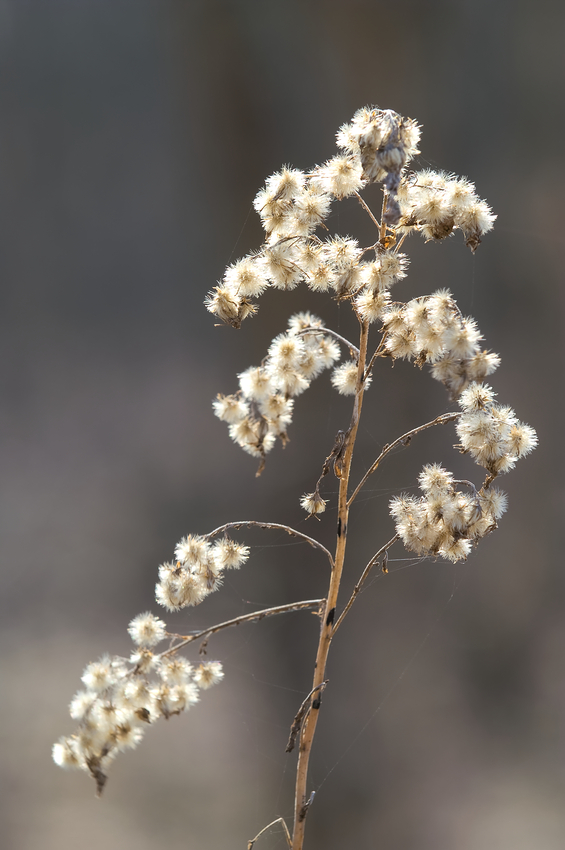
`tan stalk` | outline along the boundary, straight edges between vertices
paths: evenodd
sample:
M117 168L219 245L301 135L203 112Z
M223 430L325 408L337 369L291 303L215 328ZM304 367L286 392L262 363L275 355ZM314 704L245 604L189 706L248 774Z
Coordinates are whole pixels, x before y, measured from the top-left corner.
M170 638L180 640L180 642L172 646L167 650L158 654L157 658L163 658L175 654L178 650L195 641L207 638L225 629L242 624L260 620L280 614L312 609L318 609L321 616L321 607L325 600L321 599L308 600L272 607L236 617L213 626L195 632L189 635L180 635L173 633L167 633Z
M349 508L347 494L352 459L363 399L365 367L367 355L368 333L368 323L361 323L356 390L355 400L351 423L347 436L340 465L336 465L340 478L338 505L337 538L334 561L322 623L313 677L312 692L317 694L325 679L326 665L332 638L333 625L345 557ZM292 850L302 850L304 840L305 822L311 800L307 795L308 766L321 703L320 695L317 695L312 701L305 718L300 738L295 791L295 805Z

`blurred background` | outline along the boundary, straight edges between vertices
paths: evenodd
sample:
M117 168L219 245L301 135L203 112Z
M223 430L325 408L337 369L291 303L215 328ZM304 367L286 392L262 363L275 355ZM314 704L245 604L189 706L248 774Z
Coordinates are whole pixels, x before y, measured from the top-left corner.
M448 286L503 360L492 381L501 401L539 431L540 448L499 483L509 494L509 512L465 564L417 562L399 547L392 549L389 576L375 575L340 632L332 653L310 780L317 794L308 818L307 848L386 847L392 850L559 850L565 843L565 592L562 562L563 297L565 5L554 0L395 0L49 0L0 0L2 242L1 333L2 755L2 846L9 850L241 848L267 823L280 815L291 821L295 756L284 754L290 724L310 685L318 622L307 612L239 628L210 641L208 657L224 661L226 679L187 714L156 725L138 749L117 758L101 801L87 775L62 772L51 763L51 743L75 727L66 710L85 664L106 652L128 655L127 622L142 610L160 612L153 600L156 569L184 533L205 533L225 521L252 518L289 523L333 546L335 512L306 524L297 499L312 488L338 428L348 427L349 403L332 392L325 374L298 401L288 447L273 451L261 478L255 479L256 462L234 445L210 409L213 396L236 390L236 373L261 361L270 340L298 309L311 309L345 335L356 332L346 307L304 290L262 296L259 315L239 331L215 325L201 302L228 264L260 244L262 232L251 203L264 178L285 163L307 169L333 155L335 130L366 103L394 109L424 124L418 167L441 168L471 177L499 218L474 257L458 233L444 244L406 243L412 266L397 295L403 299ZM253 547L249 563L200 608L165 618L180 632L262 607L323 595L328 571L322 557L284 535L248 531L238 537ZM353 512L344 601L371 555L393 534L387 504L392 493L413 489L422 463L436 461L479 483L481 471L453 450L454 430L429 430L386 461ZM452 408L441 385L406 363L381 362L367 397L354 477L363 473L384 444L410 428ZM353 201L335 205L329 227L370 241L372 233ZM285 846L278 829L261 846ZM336 488L328 476L324 493L329 499Z

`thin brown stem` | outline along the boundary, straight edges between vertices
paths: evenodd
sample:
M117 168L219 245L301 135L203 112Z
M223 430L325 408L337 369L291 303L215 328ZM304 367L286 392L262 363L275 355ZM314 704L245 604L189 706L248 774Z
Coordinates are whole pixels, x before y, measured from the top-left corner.
M401 237L395 246L394 251L396 254L399 251L408 234L408 233L405 232Z
M281 823L285 832L285 836L288 846L292 850L292 844L290 835L286 823L283 818L277 818L262 829L253 839L248 842L248 850L252 850L253 847L259 837L276 824Z
M320 609L320 607L325 601L325 599L315 599L291 603L260 610L252 613L240 616L193 633L189 635L168 635L174 638L181 638L180 642L169 649L159 654L157 657L162 658L173 654L188 644L200 639L205 638L222 630L248 622L259 621L270 616L302 610Z
M344 337L330 328L321 327L319 328L306 328L297 332L296 336L300 336L308 334L324 334L332 337L347 347L348 347L352 355L358 358L359 354L359 350L357 347Z
M433 420L409 431L399 437L391 443L384 446L380 454L369 469L365 474L349 498L348 503L349 508L352 503L368 479L376 470L381 462L393 449L402 444L408 445L413 436L433 426L447 423L456 420L461 414L456 412L440 415Z
M364 570L359 580L355 586L351 596L334 626L332 633L332 639L343 620L352 606L361 590L371 570L375 565L383 554L399 539L399 535L395 534L370 560Z
M386 339L387 335L385 331L382 337L377 348L371 358L367 366L365 371L364 380L369 376L372 369L375 361L382 353L385 346Z
M376 218L370 208L361 196L356 190L354 193L358 200L361 205L368 214L376 227L380 230L381 226L380 222Z
M380 233L380 237L379 241L384 244L386 237L386 230L387 228L385 220L385 215L387 203L387 196L385 192L383 192L383 198L381 214Z
M292 752L296 743L296 739L301 727L303 719L307 711L310 707L310 700L313 694L324 689L330 680L325 680L324 682L312 689L301 705L295 717L290 730L289 738L286 749L287 753Z
M336 464L336 472L340 481L338 501L337 539L333 570L330 579L327 598L324 608L322 624L316 658L312 688L317 689L323 683L331 640L336 607L345 558L348 518L348 502L347 495L352 459L361 411L364 391L364 378L367 355L368 335L368 323L362 322L361 329L355 399L351 422L347 432L339 467ZM303 846L306 817L313 799L313 795L307 796L308 767L322 699L318 697L311 703L300 734L298 760L295 791L295 806L292 850L302 850Z
M267 530L271 529L278 530L283 530L291 536L299 538L307 542L313 547L323 551L328 558L331 566L334 567L334 560L328 549L315 539L289 526L284 524L254 521L238 521L225 524L202 536L209 538L216 536L229 529L238 529L242 527L255 527Z

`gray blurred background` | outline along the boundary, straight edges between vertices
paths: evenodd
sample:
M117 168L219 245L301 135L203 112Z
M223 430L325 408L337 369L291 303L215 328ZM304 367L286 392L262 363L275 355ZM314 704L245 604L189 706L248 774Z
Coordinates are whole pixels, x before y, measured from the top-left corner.
M215 393L235 391L237 372L260 361L270 340L297 309L313 309L344 334L355 332L347 308L305 291L265 294L258 315L238 332L215 324L201 302L226 265L260 244L261 232L251 201L266 176L286 162L305 169L334 154L334 131L365 103L394 109L423 123L421 167L441 168L469 176L500 218L473 258L459 234L443 244L406 243L413 264L397 296L405 298L448 285L503 361L492 382L501 399L538 430L541 447L500 484L509 494L510 512L465 564L417 562L395 547L388 576L374 576L334 646L309 785L318 792L309 816L306 847L408 850L557 850L565 845L565 593L563 571L562 384L565 7L556 0L395 0L48 0L0 0L2 244L1 424L2 542L2 847L10 850L242 848L267 823L281 814L291 820L294 757L284 753L289 726L309 687L318 626L311 614L296 614L231 631L210 642L209 657L223 660L227 679L187 715L153 727L140 748L117 758L101 802L87 776L60 771L50 760L51 743L74 728L66 710L85 664L105 652L128 654L127 621L151 607L157 568L184 533L202 533L230 519L253 518L290 523L333 546L335 513L305 524L297 498L312 487L338 428L349 424L349 403L330 391L326 374L298 401L289 445L272 453L262 478L210 410ZM246 531L239 537L253 547L249 564L199 609L166 618L180 632L272 604L323 595L328 571L322 557L282 535ZM393 532L386 505L392 493L413 487L422 462L438 461L479 482L480 471L453 450L454 431L429 431L386 462L353 513L344 600L369 557ZM385 442L451 407L441 386L406 363L381 363L367 398L355 475L361 474ZM337 205L329 226L367 241L373 235L353 202ZM262 846L284 847L277 831Z

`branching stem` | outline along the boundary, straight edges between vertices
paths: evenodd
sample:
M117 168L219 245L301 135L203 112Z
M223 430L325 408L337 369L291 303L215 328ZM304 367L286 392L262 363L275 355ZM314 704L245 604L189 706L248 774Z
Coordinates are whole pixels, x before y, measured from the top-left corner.
M252 850L253 847L259 837L272 827L279 823L282 824L285 833L285 837L288 845L292 850L292 844L290 836L287 825L283 818L277 818L262 829L253 839L248 842L248 850Z
M365 370L364 381L369 376L373 367L375 361L378 357L382 355L383 350L385 346L387 335L385 331L382 337Z
M399 539L399 535L395 534L369 561L355 587L351 596L333 628L332 637L334 636L340 625L355 601L359 593L371 570L377 563L380 557Z
M380 230L381 226L379 222L376 218L371 210L359 193L359 192L355 191L354 193L363 208L368 214L375 225Z
M210 538L222 533L232 528L237 530L242 527L256 527L266 530L270 529L279 530L283 530L291 536L297 537L307 542L313 547L318 549L324 552L328 558L331 566L334 567L334 560L328 549L315 539L289 526L284 524L254 521L238 521L224 524L203 536L206 538Z
M324 599L315 599L291 603L260 610L249 614L243 615L193 633L189 635L170 635L170 637L182 639L179 643L167 650L159 654L159 658L166 657L175 653L180 649L192 642L209 636L230 627L239 625L246 622L259 621L270 616L302 610L315 609L319 609L325 601Z
M299 336L309 334L323 334L332 337L342 344L349 348L351 355L357 359L359 356L359 349L343 336L329 328L323 327L318 328L306 328L300 331L295 335Z
M407 445L413 436L433 426L447 423L456 420L461 414L457 412L453 412L438 416L433 420L409 431L399 437L391 443L384 446L380 454L365 474L349 498L348 503L349 508L352 503L368 479L377 469L380 463L393 449L402 444Z
M303 724L299 740L299 752L295 790L295 806L292 850L303 850L306 817L314 797L307 794L308 765L321 704L319 689L325 679L326 665L332 637L335 614L345 557L349 506L347 496L351 465L363 400L365 369L367 357L368 333L369 326L367 322L360 322L360 340L355 399L351 422L347 432L339 466L335 469L340 481L338 503L337 538L334 563L324 609L311 692L318 691L318 697L312 701Z
M325 680L324 682L312 689L301 705L294 719L290 732L289 738L286 749L287 753L292 751L295 745L297 736L300 730L303 719L307 711L310 707L310 700L315 693L324 689L330 680Z

